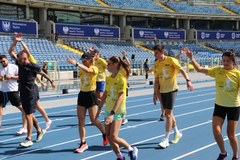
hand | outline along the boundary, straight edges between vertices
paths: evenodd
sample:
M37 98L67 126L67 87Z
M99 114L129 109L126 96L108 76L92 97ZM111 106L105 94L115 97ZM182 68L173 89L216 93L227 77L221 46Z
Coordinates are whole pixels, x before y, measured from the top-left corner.
M14 33L16 37L15 38L16 41L18 42L22 41L22 37L21 39L22 35L22 33L15 33L17 32Z
M68 63L69 63L73 65L76 65L77 62L72 58L69 58L67 59Z
M55 82L52 82L51 84L52 88L55 88L56 86Z
M154 94L153 97L153 102L155 106L157 104L158 98L157 94Z
M114 115L109 115L105 120L105 125L108 125L112 123L113 121L113 119Z
M186 55L189 59L193 59L193 55L192 51L186 48Z
M126 53L123 49L121 52L123 56L126 56Z
M189 82L188 80L187 85L188 90L193 91L194 89L194 87L190 81Z
M5 80L10 80L12 76L8 74L7 73L4 77Z

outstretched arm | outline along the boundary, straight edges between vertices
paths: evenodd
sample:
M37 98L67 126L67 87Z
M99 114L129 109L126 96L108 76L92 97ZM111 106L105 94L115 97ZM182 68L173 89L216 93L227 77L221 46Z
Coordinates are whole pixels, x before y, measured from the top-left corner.
M184 49L186 50L186 54L188 58L192 61L192 64L196 71L199 72L206 74L208 73L208 70L205 68L199 65L195 59L194 58L192 51L188 49Z
M10 56L11 56L14 61L17 61L17 56L14 51L15 51L16 47L18 41L14 40L13 43L12 43L10 48L8 52Z

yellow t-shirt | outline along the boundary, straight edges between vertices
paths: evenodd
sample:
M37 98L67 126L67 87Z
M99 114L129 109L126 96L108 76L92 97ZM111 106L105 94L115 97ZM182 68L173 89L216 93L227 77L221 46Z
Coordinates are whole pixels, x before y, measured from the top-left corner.
M127 80L128 80L127 73L125 69L121 66L119 70L119 73L123 75L126 79Z
M98 70L99 69L95 66L90 66L90 69L91 67L94 71L95 72L91 73L86 72L81 69L80 69L79 73L81 86L80 84L80 87L81 91L86 92L91 91L95 91L96 89L96 81Z
M122 74L118 73L115 77L107 76L106 81L106 89L105 89L107 93L106 104L106 111L109 112L113 109L115 103L116 103L118 96L119 93L123 93L123 99L116 113L119 114L121 113L126 114L126 93L127 83L126 79Z
M225 68L219 67L215 67L213 68L209 68L208 71L207 75L208 75L216 79L215 81L216 91L216 96L215 103L221 106L228 107L236 107L240 106L240 98L238 92L239 92L240 82L240 72L238 69L228 70L223 69Z
M178 60L172 57L166 56L164 60L162 61L156 61L153 67L153 69L155 73L154 75L159 78L160 92L161 93L167 93L178 89L177 80L177 76L178 72L181 68L181 66L178 61Z
M104 59L100 58L96 58L98 59L95 59L95 65L98 69L97 82L101 82L106 80L106 78L105 71L107 67L107 63Z

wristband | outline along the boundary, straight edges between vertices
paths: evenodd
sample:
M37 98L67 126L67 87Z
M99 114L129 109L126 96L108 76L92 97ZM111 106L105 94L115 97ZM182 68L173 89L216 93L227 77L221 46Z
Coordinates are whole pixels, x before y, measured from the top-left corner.
M78 67L78 63L76 63L76 67Z
M187 82L190 82L192 80L186 79Z
M51 80L50 83L53 83L54 81L55 80Z

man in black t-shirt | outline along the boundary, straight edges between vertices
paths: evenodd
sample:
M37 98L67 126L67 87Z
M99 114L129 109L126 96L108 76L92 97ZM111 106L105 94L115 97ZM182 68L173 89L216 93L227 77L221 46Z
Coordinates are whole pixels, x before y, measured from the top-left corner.
M30 52L28 48L22 40L21 37L21 33L17 33L16 37L9 50L9 53L11 56L16 62L19 68L19 85L20 97L24 111L26 115L27 123L27 137L21 144L20 142L20 146L25 147L30 147L33 143L31 138L33 126L35 127L37 131L37 135L36 142L42 141L41 140L43 136L46 132L46 130L42 130L39 125L36 118L33 114L35 112L37 99L37 93L35 87L35 81L37 74L39 74L43 75L46 79L50 81L52 85L52 87L56 87L54 81L49 78L40 68L39 66L31 62L30 58L31 56ZM14 52L17 43L21 43L22 47L23 45L23 50L18 53L18 55L17 56Z

